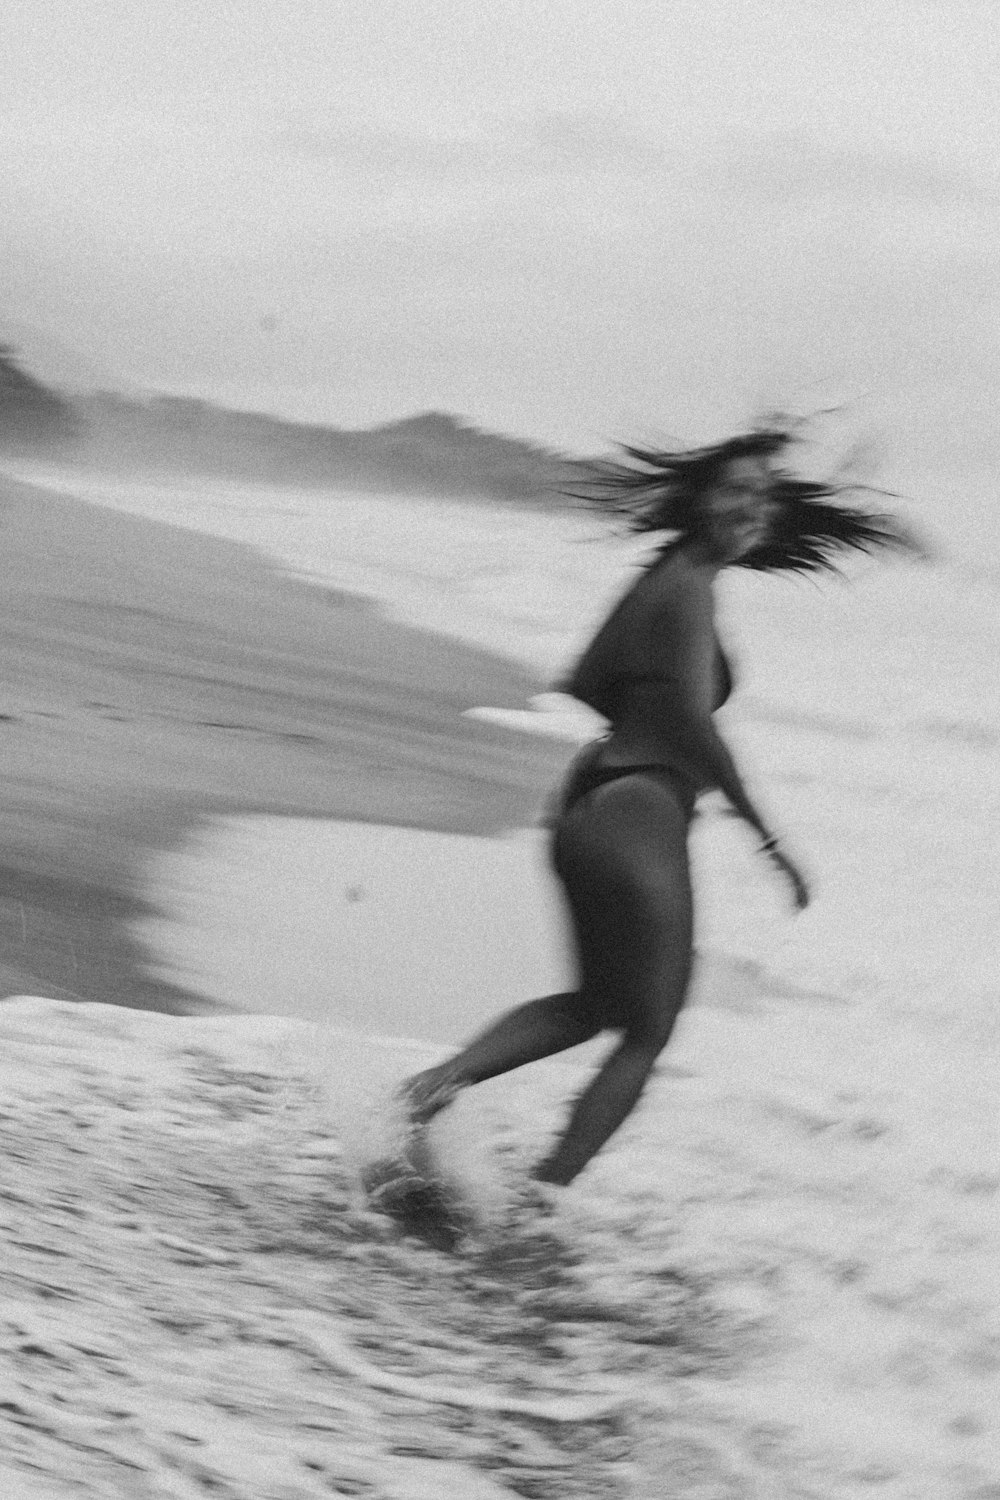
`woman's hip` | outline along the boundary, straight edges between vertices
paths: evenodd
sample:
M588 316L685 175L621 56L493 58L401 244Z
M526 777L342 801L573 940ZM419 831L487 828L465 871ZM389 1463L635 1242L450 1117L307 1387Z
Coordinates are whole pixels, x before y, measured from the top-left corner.
M647 789L651 784L669 797L672 805L680 809L687 824L694 815L697 791L690 779L677 767L665 761L645 761L627 764L607 765L603 759L606 740L599 739L589 744L574 758L560 787L550 814L549 825L555 831L566 817L577 808L595 804L595 795L605 788L630 789L640 779ZM616 804L621 802L621 797L610 792L602 794L601 800L606 802L608 795L614 795Z
M694 794L670 767L616 768L615 776L585 778L583 785L567 786L561 809L551 828L549 855L555 874L565 884L584 884L592 890L604 887L617 893L633 886L638 896L675 890L689 879L687 839L694 808Z

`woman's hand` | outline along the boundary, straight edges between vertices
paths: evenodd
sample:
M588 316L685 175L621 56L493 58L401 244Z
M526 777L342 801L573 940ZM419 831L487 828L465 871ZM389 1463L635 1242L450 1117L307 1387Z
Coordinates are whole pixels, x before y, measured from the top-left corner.
M801 911L808 905L811 892L804 876L776 839L768 839L762 846L761 852L765 853L771 861L784 875L791 885L796 908Z

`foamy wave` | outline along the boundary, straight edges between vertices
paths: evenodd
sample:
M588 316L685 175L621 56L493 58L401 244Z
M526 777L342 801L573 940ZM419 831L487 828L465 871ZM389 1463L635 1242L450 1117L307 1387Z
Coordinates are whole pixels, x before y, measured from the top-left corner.
M759 1022L705 1010L690 1018L675 1063L656 1074L630 1123L545 1216L501 1190L455 1256L428 1249L366 1203L346 1148L352 1120L386 1105L393 1083L429 1050L262 1018L183 1019L18 996L0 1007L6 1209L0 1233L7 1283L0 1338L8 1363L0 1436L9 1476L53 1495L82 1480L103 1495L137 1484L157 1493L376 1493L495 1500L516 1493L613 1494L625 1479L637 1500L679 1495L851 1494L875 1482L886 1499L995 1489L997 1441L995 1264L999 1253L991 1071L971 1048L945 1055L936 1039L899 1038L887 1073L881 1036L846 1035L838 1017L787 1009ZM433 1127L434 1149L460 1184L523 1179L590 1069L542 1064L466 1093Z

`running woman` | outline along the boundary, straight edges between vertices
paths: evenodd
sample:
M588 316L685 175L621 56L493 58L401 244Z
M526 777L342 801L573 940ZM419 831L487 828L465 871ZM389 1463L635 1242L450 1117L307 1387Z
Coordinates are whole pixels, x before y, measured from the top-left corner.
M862 486L797 478L782 464L798 437L792 428L770 424L708 447L679 451L622 448L623 458L586 466L585 497L627 518L631 531L668 533L652 559L612 611L561 688L604 716L611 728L582 751L570 768L551 827L550 861L568 904L579 972L576 989L527 1002L510 1011L444 1063L412 1076L402 1085L402 1098L417 1134L460 1090L611 1032L617 1041L571 1110L566 1127L532 1175L540 1183L564 1186L572 1182L630 1114L672 1032L688 992L693 956L693 913L687 838L697 798L718 788L756 838L759 850L784 879L795 910L805 909L811 894L801 867L752 798L712 718L733 691L733 672L716 634L714 590L720 571L733 566L773 572L833 570L838 552L889 547L920 554L921 547L895 519L839 503L840 494Z

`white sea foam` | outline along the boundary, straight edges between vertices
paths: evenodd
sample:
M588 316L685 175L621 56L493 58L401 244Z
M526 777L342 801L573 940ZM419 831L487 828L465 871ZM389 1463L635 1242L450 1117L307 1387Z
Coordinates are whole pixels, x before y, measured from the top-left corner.
M352 1161L383 1147L377 1105L401 1076L434 1056L430 1046L262 1017L184 1019L19 996L0 1007L6 1208L0 1232L8 1281L0 1337L8 1368L0 1440L13 1494L20 1475L44 1476L48 1495L117 1493L123 1479L184 1496L207 1484L236 1496L374 1492L397 1496L520 1493L528 1471L555 1494L623 1493L650 1500L697 1495L986 1499L1000 1483L1000 1321L993 1275L1000 1246L995 1127L990 1064L971 1047L857 1027L853 1045L836 1016L789 1004L759 1016L693 1013L677 1050L687 1068L663 1069L625 1129L543 1222L508 1220L507 1151L522 1165L543 1145L589 1065L547 1063L468 1093L434 1128L437 1153L480 1211L474 1236L453 1259L398 1238L352 1187ZM891 1069L875 1041L894 1043ZM906 1084L921 1077L919 1110ZM812 1059L810 1087L795 1070Z

